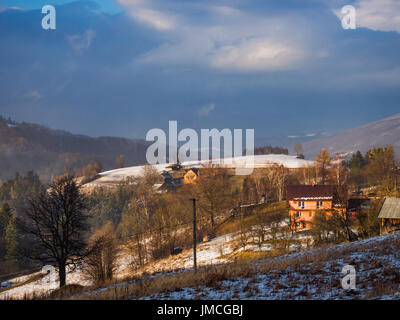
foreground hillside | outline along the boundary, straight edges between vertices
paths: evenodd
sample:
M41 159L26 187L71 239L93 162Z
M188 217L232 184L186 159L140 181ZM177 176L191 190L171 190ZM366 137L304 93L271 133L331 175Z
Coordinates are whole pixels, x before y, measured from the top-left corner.
M400 299L400 232L351 243L282 255L272 258L256 258L251 254L247 260L220 256L217 252L217 246L232 238L226 236L216 239L214 247L211 242L200 248L200 269L196 275L191 269L191 263L186 253L182 255L182 261L176 258L163 260L152 266L139 275L123 277L115 283L103 286L92 286L86 283L76 273L72 282L88 285L84 287L71 287L61 291L54 291L56 284L50 285L47 298L54 299L195 299ZM343 277L342 268L347 265L353 265L356 271L356 288L352 290L344 290L341 285ZM32 297L32 291L24 291L22 287L2 294L2 298L13 298Z
M400 299L400 234L398 233L342 245L285 255L270 259L240 263L234 263L216 267L202 268L196 276L192 271L168 275L162 275L124 283L79 295L73 297L80 299L191 299ZM356 289L349 291L343 289L341 283L344 276L341 272L344 265L352 265L356 270Z

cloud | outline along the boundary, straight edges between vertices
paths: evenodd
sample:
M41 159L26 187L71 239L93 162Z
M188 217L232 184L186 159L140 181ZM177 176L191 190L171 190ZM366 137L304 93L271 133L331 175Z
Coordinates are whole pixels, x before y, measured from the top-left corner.
M388 31L393 31L400 32L400 2L397 0L360 0L356 6L357 12L357 16L358 24L363 27L366 27L373 30Z
M169 30L173 28L174 27L174 23L173 18L170 17L163 13L159 11L148 9L140 9L136 11L134 11L131 13L138 21L150 26L158 30L163 31Z
M37 99L41 99L43 96L36 90L29 90L25 95L26 97L31 98L37 100Z
M0 9L0 13L8 10L23 10L19 7L13 6L9 7L3 6L5 7L1 6Z
M359 0L353 5L356 9L356 19L357 27L364 27L376 31L395 31L400 33L400 1L396 0ZM339 10L333 10L340 20L342 16Z
M237 46L228 45L218 49L212 59L211 63L215 68L228 69L242 71L251 71L278 70L287 69L295 67L296 62L304 58L305 54L304 50L302 48L290 43L286 44L272 39L264 38L259 39L253 39L249 41L245 41Z
M89 49L95 36L95 32L92 30L86 30L83 34L79 34L71 35L67 36L68 41L75 51L80 51Z
M149 0L145 2L134 0L119 0L120 4L126 7L131 17L135 20L163 32L168 31L159 46L145 53L140 57L135 59L137 64L150 64L164 67L171 65L178 67L193 66L223 71L246 72L261 72L294 69L298 66L298 62L308 57L309 53L310 37L306 40L301 30L308 29L300 21L289 14L277 14L264 15L227 6L210 5L209 3L185 4L184 9L173 7L169 10L168 1L163 2L162 10L158 7L160 3ZM189 19L193 15L197 19Z
M58 36L49 37L39 28L29 28L37 23L40 11L29 10L2 12L0 19L4 24L0 31L3 44L0 54L0 68L8 80L0 82L1 112L27 121L52 123L52 126L92 135L105 135L142 136L151 127L165 128L171 118L177 119L183 127L195 127L201 124L192 118L191 108L197 120L207 120L210 127L255 128L258 136L268 138L273 135L277 145L282 137L286 144L288 134L303 136L307 133L326 131L333 132L376 117L398 111L398 95L400 83L400 62L396 54L400 49L400 38L396 32L386 33L369 30L343 31L339 20L332 12L333 5L320 5L321 0L308 0L305 6L292 0L272 1L236 1L216 0L193 1L181 0L163 0L129 1L131 8L123 6L122 14L100 14L80 1L61 8L60 14L69 17L57 31ZM132 2L139 10L158 12L172 24L157 27L134 16ZM214 104L214 110L207 111L208 104ZM214 8L219 5L229 5L229 8ZM25 96L29 89L38 91ZM346 4L359 1L340 0ZM320 120L321 111L327 116ZM299 114L288 118L287 114Z
M211 103L212 104L207 104L209 105L204 106L198 110L198 115L204 117L208 116L215 108L215 104Z
M217 14L228 16L238 16L241 12L241 11L235 8L228 6L220 6L216 5L216 6L209 7L211 11Z
M134 18L138 22L144 25L155 29L159 31L167 31L173 29L176 23L174 16L157 9L153 8L151 1L131 0L117 0L118 3L126 8L130 16Z

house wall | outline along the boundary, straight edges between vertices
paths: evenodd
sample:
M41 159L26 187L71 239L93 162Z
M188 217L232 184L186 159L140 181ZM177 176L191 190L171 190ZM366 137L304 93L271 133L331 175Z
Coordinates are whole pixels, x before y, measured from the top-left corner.
M304 201L304 208L298 204L298 201L291 200L289 203L289 212L292 230L299 230L312 227L312 222L318 210L324 210L328 218L333 212L337 212L342 214L346 214L346 209L342 208L333 208L332 200L321 200L323 205L317 206L317 201ZM295 223L299 223L298 227Z
M316 200L310 201L302 201L300 202L304 202L304 209L301 207L303 206L299 206L299 201L297 200L290 200L289 203L290 208L292 208L296 210L316 210L318 209L323 210L331 209L332 207L332 200L318 200L322 202L322 206L317 207L317 202Z
M189 170L189 171L185 173L184 178L184 184L192 184L196 182L198 178L198 175L191 170Z

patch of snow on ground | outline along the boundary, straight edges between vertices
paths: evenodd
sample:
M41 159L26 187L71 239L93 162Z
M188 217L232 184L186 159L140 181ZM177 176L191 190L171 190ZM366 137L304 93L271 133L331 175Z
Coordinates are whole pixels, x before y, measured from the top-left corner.
M400 254L399 249L400 233L376 237L352 243L306 251L282 256L256 263L261 267L270 261L276 261L287 259L295 262L282 269L270 270L264 273L259 272L247 277L239 277L218 282L217 286L210 287L202 286L194 288L185 288L175 291L155 294L141 299L163 299L182 300L186 299L231 300L255 299L259 300L290 299L302 300L307 299L341 299L345 300L360 299L382 299L387 300L400 299ZM341 282L343 278L342 268L349 264L354 266L356 270L356 290L346 290L342 288ZM309 262L305 259L303 263L297 264L296 259L320 254L328 254L315 263Z
M140 177L143 173L144 166L135 166L107 171L99 174L99 178L86 184L85 186L91 188L115 184L122 182L128 178ZM313 161L299 159L295 156L292 156L280 154L271 154L267 155L254 155L254 168L262 168L277 164L282 165L288 168L298 168L313 165ZM195 167L199 168L205 165L216 164L229 168L246 168L251 162L251 156L242 156L240 157L210 160L190 161L184 162L181 164L185 167ZM167 163L165 164L159 164L152 166L160 173L171 164Z

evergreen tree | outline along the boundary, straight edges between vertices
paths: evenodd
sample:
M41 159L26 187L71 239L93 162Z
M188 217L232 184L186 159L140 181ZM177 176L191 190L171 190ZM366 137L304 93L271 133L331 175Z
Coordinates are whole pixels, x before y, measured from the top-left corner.
M0 260L4 260L3 259L6 253L6 243L5 239L6 231L9 221L11 217L11 209L8 203L4 203L1 209L0 210Z
M360 186L360 185L364 184L365 180L363 175L363 171L362 171L366 164L366 161L360 151L357 151L351 158L348 162L347 165L350 171L349 176L349 180L352 184Z
M17 227L16 218L17 217L11 217L7 226L5 235L6 249L6 253L5 260L10 263L15 264L18 262L18 258L19 236L19 232Z

